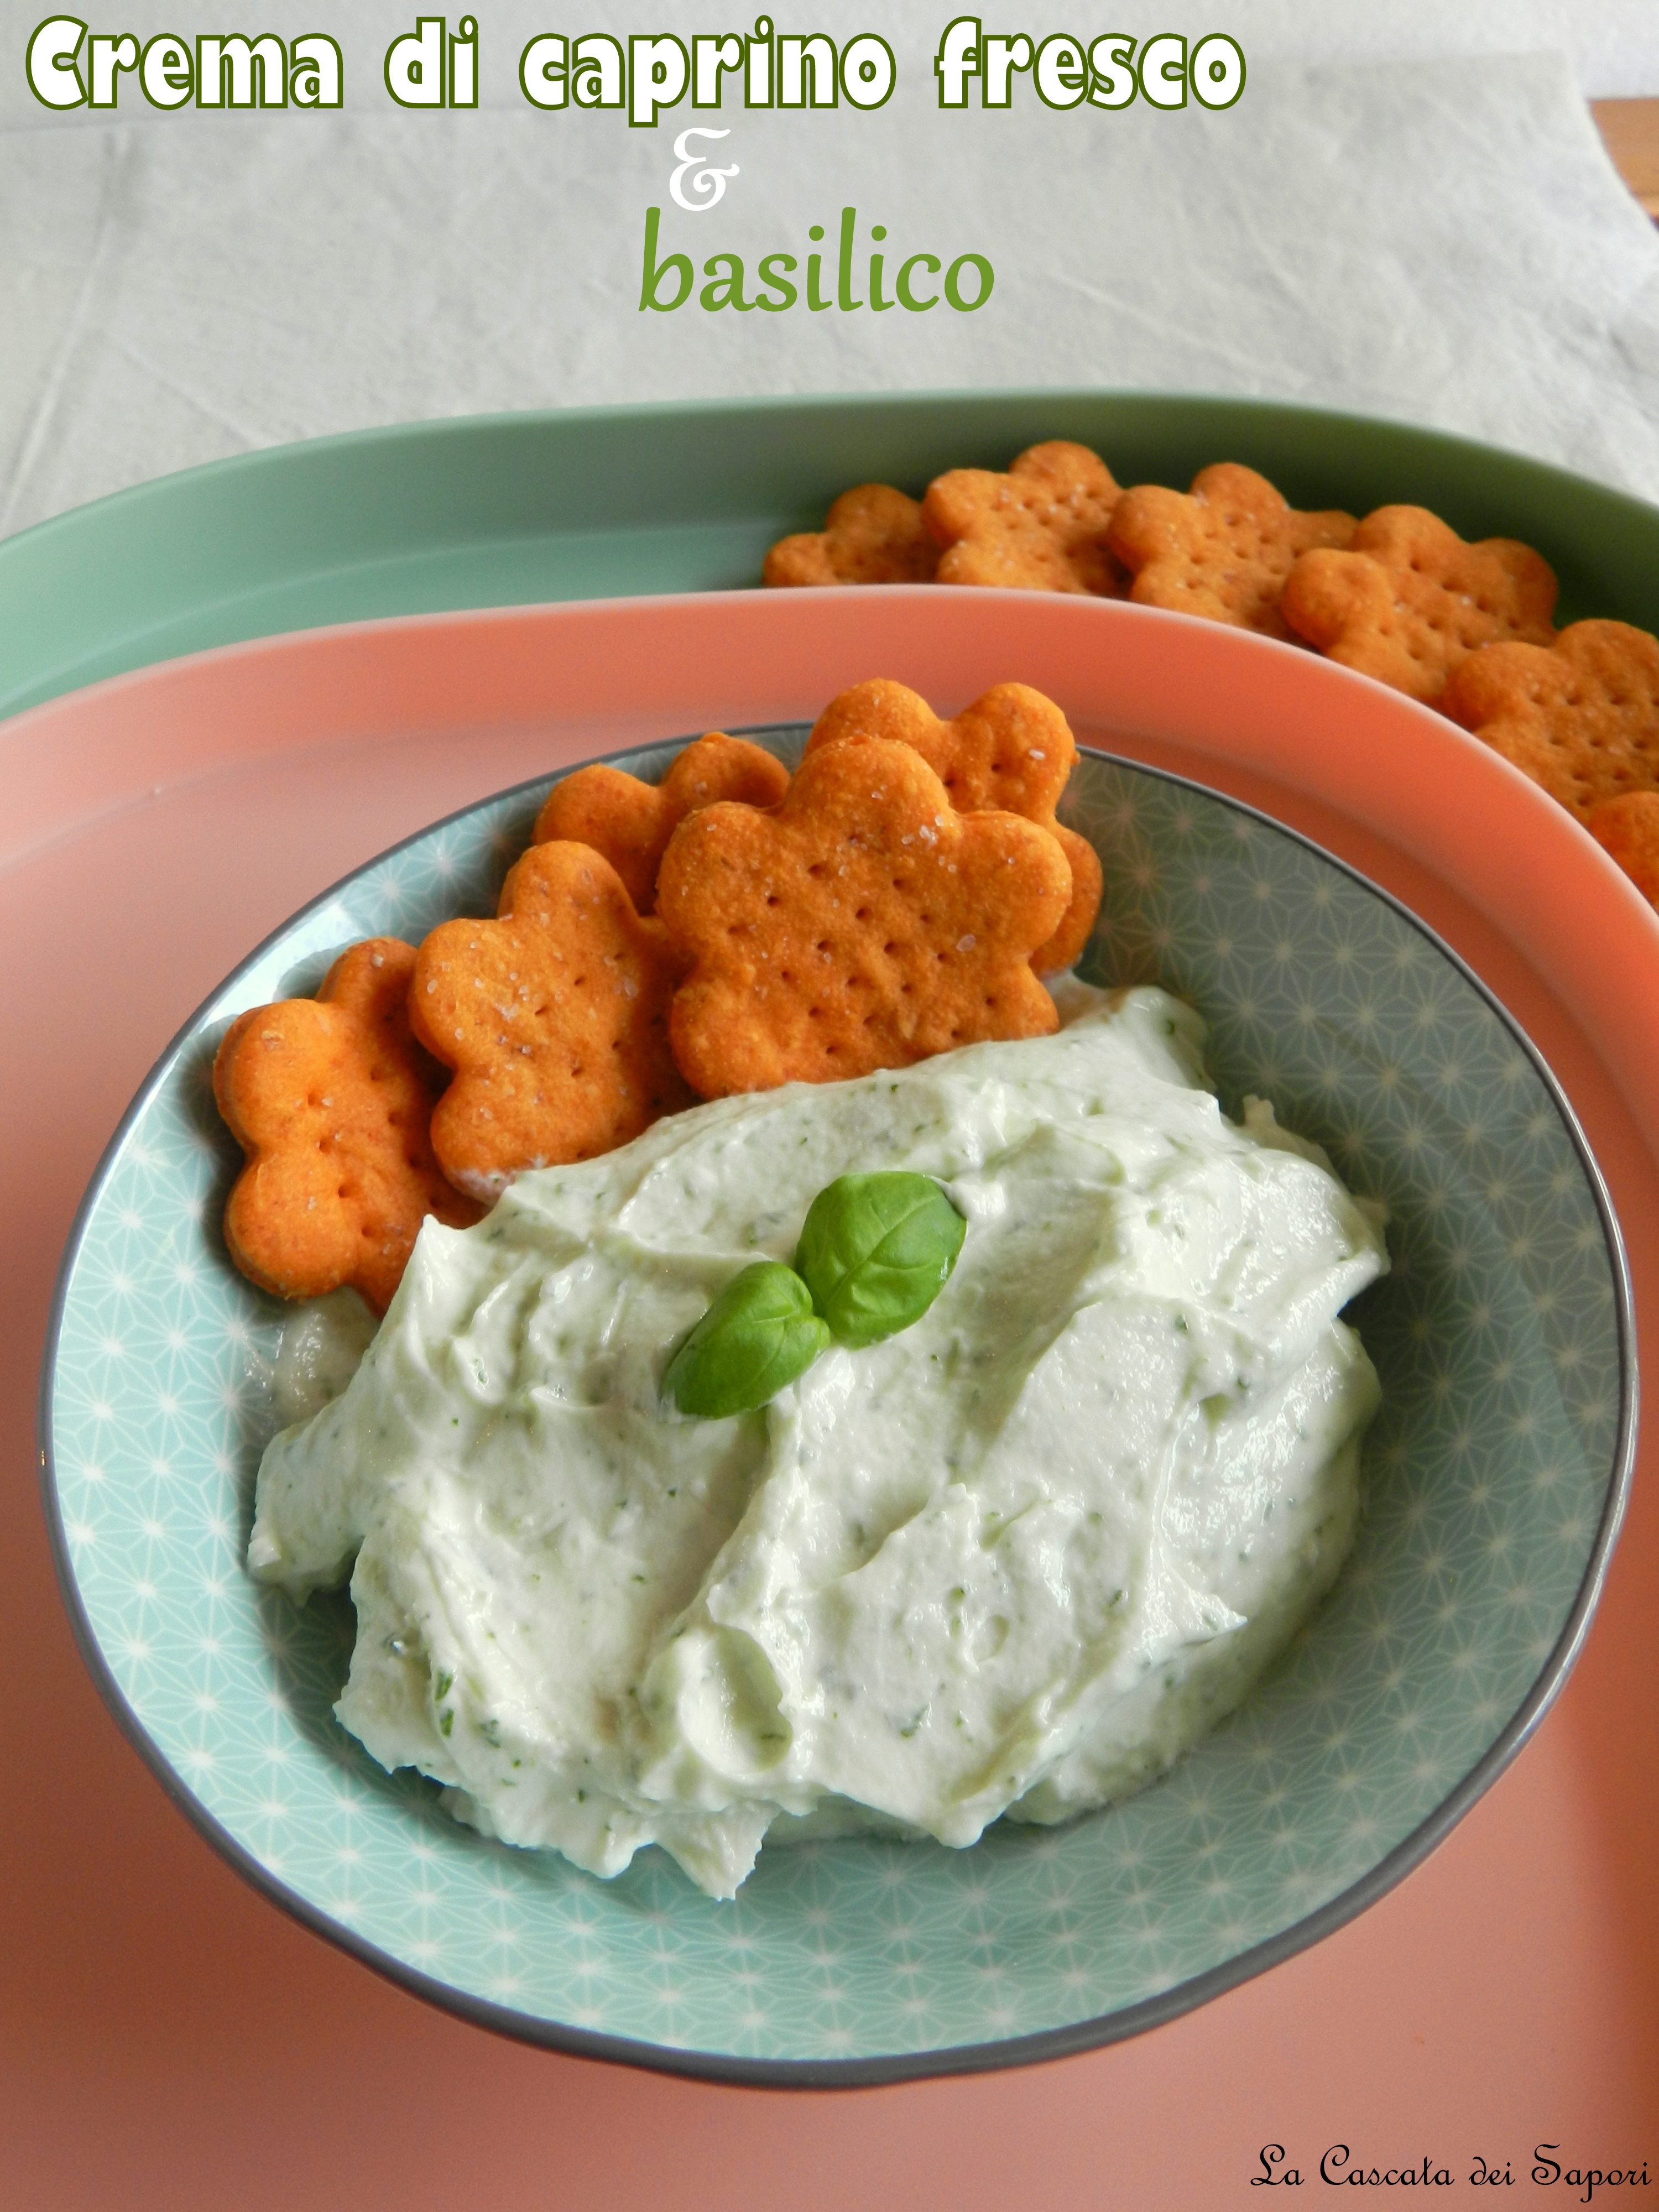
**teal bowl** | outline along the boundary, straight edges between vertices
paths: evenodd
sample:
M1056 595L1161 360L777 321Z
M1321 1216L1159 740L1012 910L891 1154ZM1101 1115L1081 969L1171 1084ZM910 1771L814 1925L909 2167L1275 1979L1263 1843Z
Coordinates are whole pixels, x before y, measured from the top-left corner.
M1441 1839L1525 1741L1583 1642L1627 1486L1634 1443L1634 1340L1623 1251L1601 1178L1565 1098L1526 1038L1459 959L1405 908L1304 838L1202 787L1097 752L1081 759L1066 811L1101 851L1109 891L1083 971L1099 981L1161 981L1200 1008L1224 1104L1266 1095L1285 1124L1324 1145L1352 1189L1387 1200L1394 1269L1352 1309L1385 1390L1366 1448L1360 1537L1335 1589L1245 1705L1164 1779L1126 1803L1051 1831L1000 1826L969 1850L861 1839L769 1849L734 1903L711 1903L654 1849L612 1883L458 1827L422 1778L383 1773L332 1717L354 1632L349 1599L294 1606L243 1572L253 1479L269 1420L258 1380L282 1315L228 1264L217 1220L240 1157L212 1106L211 1057L228 1019L243 1008L315 988L339 946L374 933L414 938L457 912L487 913L551 778L503 793L440 823L353 874L271 937L204 1005L157 1065L111 1144L77 1218L59 1285L42 1389L44 1483L61 1577L86 1658L121 1724L179 1807L253 1884L297 1918L413 1991L481 2024L557 2049L722 2080L797 2085L866 2083L1050 2058L1145 2030L1288 1957L1377 1899ZM612 756L654 778L674 747ZM804 730L751 732L793 760Z
M1389 501L1426 504L1468 538L1501 533L1539 547L1560 578L1559 622L1597 615L1653 628L1659 603L1659 532L1651 504L1527 457L1417 426L1269 400L1169 393L1042 389L708 400L434 421L351 433L238 455L138 485L0 541L0 717L119 672L249 639L398 615L753 586L769 544L788 532L820 529L828 504L846 488L879 478L919 495L939 471L972 465L1001 471L1019 450L1042 440L1078 440L1100 453L1121 483L1184 484L1204 465L1225 459L1260 470L1297 507L1364 512Z

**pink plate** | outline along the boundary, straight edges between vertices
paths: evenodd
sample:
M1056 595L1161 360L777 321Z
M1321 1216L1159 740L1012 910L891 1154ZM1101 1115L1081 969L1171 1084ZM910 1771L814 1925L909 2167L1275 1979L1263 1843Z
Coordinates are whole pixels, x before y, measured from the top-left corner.
M1478 2154L1527 2182L1540 2142L1563 2163L1659 2167L1659 1907L1650 1844L1659 1828L1659 1745L1643 1596L1659 1575L1650 1443L1603 1603L1574 1680L1518 1762L1417 1876L1318 1948L1146 2038L1031 2073L860 2094L864 2118L809 2095L705 2090L506 2046L420 2008L267 1911L161 1802L75 1662L32 1496L29 1410L53 1272L79 1194L126 1102L174 1028L256 941L341 873L426 823L489 791L605 750L698 729L810 719L836 690L872 674L899 678L951 710L997 680L1031 682L1063 705L1081 738L1215 785L1310 835L1407 902L1467 959L1549 1059L1588 1132L1626 1229L1645 1366L1659 1355L1659 920L1570 819L1487 750L1431 714L1301 652L1149 611L1076 599L933 590L712 596L423 618L259 642L118 678L0 726L3 921L13 951L5 1083L7 1438L13 1569L1 1629L14 1786L9 1875L0 1889L0 2017L29 2093L0 2135L0 2156L28 2203L284 2202L350 2172L356 2204L428 2202L441 2181L524 2202L556 2137L559 2168L582 2201L848 2205L903 2191L966 2209L1037 2190L1056 2203L1099 2203L1107 2143L1114 2200L1152 2207L1243 2204L1269 2142L1310 2179L1331 2142L1384 2168L1427 2155L1466 2184ZM252 2098L298 2147L267 2194L242 2164ZM170 2190L135 2194L137 2146L169 2142ZM413 2085L442 2081L446 2121L435 2138Z

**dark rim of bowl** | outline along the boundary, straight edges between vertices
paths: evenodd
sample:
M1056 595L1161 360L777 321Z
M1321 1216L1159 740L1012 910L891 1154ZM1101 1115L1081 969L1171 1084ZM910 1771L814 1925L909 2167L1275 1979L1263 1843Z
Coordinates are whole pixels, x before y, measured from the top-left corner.
M1638 1392L1632 1295L1623 1240L1603 1178L1575 1113L1545 1060L1507 1009L1452 947L1398 898L1308 836L1212 786L1096 748L1079 746L1079 755L1212 799L1316 855L1393 910L1433 947L1495 1014L1534 1069L1573 1146L1598 1212L1613 1280L1620 1375L1619 1419L1607 1497L1580 1586L1560 1634L1528 1692L1486 1751L1431 1814L1353 1884L1297 1922L1215 1966L1118 2011L1011 2039L842 2060L766 2059L644 2042L521 2013L440 1982L362 1937L282 1882L215 1819L151 1738L114 1677L82 1603L63 1525L53 1463L52 1401L64 1311L88 1222L129 1133L215 1006L282 939L381 863L484 807L546 790L583 763L508 787L438 818L343 876L275 928L207 997L167 1043L124 1115L92 1176L66 1243L50 1310L37 1415L41 1491L53 1561L79 1652L115 1722L178 1809L252 1887L301 1925L415 1996L472 2024L544 2049L724 2084L794 2089L868 2087L1022 2066L1067 2057L1139 2034L1194 2009L1326 1938L1394 1887L1438 1845L1523 1747L1554 1701L1581 1652L1626 1509L1635 1462ZM598 757L617 766L691 740L683 736L625 748ZM760 739L800 736L806 723L766 723L733 732Z

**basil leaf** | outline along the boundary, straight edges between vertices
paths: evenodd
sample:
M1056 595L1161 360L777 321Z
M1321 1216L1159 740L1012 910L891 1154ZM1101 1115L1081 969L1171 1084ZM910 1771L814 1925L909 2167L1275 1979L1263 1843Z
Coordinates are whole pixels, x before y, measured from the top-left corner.
M935 1180L915 1173L888 1172L843 1175L818 1194L806 1215L795 1258L795 1268L811 1291L813 1305L840 1343L855 1348L874 1343L911 1325L927 1310L950 1276L965 1236L966 1223Z
M811 1295L799 1275L779 1261L752 1263L729 1282L676 1351L665 1373L663 1389L682 1412L699 1418L720 1419L762 1407L805 1370L830 1344L830 1331L813 1312Z

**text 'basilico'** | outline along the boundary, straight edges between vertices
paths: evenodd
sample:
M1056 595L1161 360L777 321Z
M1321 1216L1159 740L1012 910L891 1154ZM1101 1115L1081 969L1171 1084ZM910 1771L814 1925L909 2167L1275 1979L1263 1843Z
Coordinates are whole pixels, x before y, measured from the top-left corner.
M702 289L690 253L660 250L661 209L653 205L646 212L640 312L672 313L693 300L705 311L784 313L803 301L809 312L902 309L917 314L943 304L960 313L972 313L989 301L996 280L991 261L980 252L963 252L947 263L927 250L900 256L884 250L887 227L876 223L869 228L870 250L860 264L856 208L842 209L833 280L826 278L823 252L809 250L803 258L786 250L763 254L755 264L752 280L741 254L719 251L702 261ZM817 247L825 240L825 226L815 223L808 228L807 240Z

